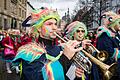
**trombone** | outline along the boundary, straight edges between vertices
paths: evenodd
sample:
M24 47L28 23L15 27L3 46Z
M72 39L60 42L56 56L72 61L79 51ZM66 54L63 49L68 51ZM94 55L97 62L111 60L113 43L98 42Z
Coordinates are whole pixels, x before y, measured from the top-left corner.
M103 79L105 80L109 80L113 77L111 76L114 76L117 65L118 64L114 63L110 65L108 65L97 59L90 54L84 50L81 50L92 62L99 66L103 73L103 77L104 75ZM54 33L54 34L66 43L68 41L65 40L56 33ZM75 55L77 54L77 52L74 56L77 56L79 55ZM77 61L78 64L78 66L80 62ZM72 59L77 60L75 58ZM81 65L80 64L80 66L81 66ZM84 68L83 67L83 69L84 69Z

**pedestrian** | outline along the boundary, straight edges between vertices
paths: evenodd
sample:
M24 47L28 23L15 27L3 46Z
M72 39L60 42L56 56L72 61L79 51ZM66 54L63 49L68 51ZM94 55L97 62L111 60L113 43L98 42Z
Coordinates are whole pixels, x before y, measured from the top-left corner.
M2 41L2 44L4 48L4 58L6 62L6 65L7 73L12 73L11 66L11 62L12 60L15 56L14 43L14 42L10 36L9 37L10 31L9 31L5 33L5 37Z

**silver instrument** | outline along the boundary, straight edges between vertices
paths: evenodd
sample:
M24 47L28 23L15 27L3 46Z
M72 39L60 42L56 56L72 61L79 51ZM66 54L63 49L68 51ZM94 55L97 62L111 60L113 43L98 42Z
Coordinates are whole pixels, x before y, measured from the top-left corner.
M82 52L77 52L79 53L76 53L73 57L74 62L76 66L80 67L86 72L89 74L91 71L92 64L90 60L86 57L84 56Z
M84 50L81 50L82 53L84 53L84 55L88 57L92 62L99 66L99 67L103 73L103 80L110 80L112 77L113 76L115 75L117 68L117 63L114 63L110 65L108 65L104 63L100 60L94 57L90 54ZM91 70L91 66L92 66L90 61L84 57L82 56L78 53L77 52L73 58L74 62L82 68L87 72L89 73L90 68ZM58 35L55 33L56 37L57 36L65 42L68 42L66 41ZM89 64L84 64L83 62L83 59L84 59L88 61L86 62ZM79 58L84 58L82 59Z
M91 71L92 64L90 60L86 57L84 55L82 52L78 52L73 56L72 61L73 59L73 64L74 62L76 66L80 67L89 74ZM60 36L56 33L54 33L56 36L66 43L67 41Z

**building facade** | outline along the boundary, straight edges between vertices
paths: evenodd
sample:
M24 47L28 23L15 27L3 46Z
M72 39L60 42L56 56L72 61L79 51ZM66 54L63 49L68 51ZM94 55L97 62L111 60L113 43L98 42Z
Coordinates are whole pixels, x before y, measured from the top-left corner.
M22 28L21 24L26 17L27 7L27 0L0 0L0 29L5 29L3 30L12 29L22 29Z

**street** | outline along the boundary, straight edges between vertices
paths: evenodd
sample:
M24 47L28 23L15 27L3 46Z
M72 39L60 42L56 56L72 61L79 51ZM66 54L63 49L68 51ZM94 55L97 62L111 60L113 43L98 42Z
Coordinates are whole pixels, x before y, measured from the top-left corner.
M6 69L5 62L1 60L1 55L0 57L0 80L20 80L19 75L20 74L16 74L15 71L16 70L12 70L13 73L9 74L6 72Z

